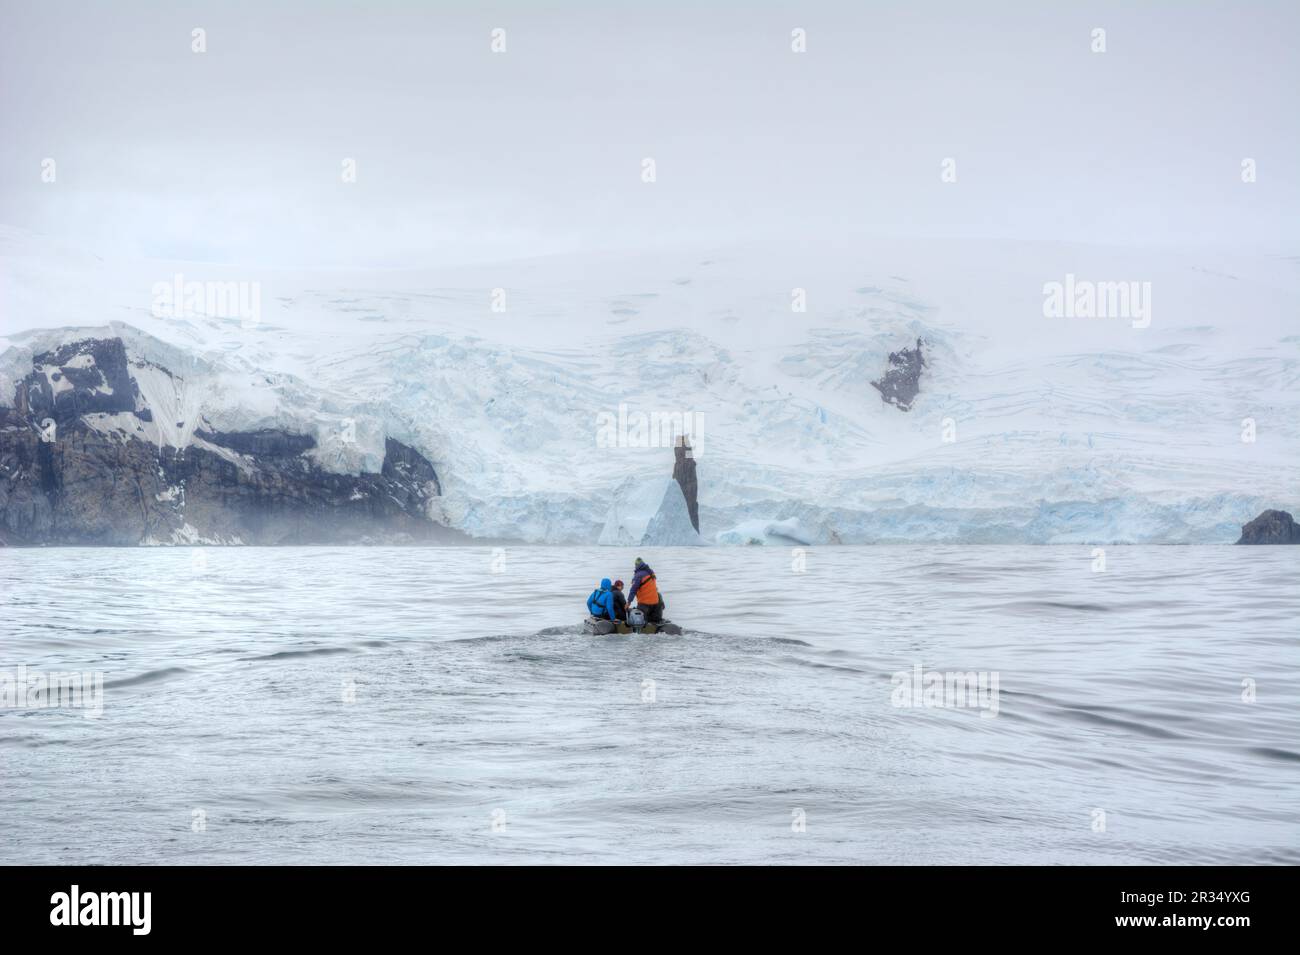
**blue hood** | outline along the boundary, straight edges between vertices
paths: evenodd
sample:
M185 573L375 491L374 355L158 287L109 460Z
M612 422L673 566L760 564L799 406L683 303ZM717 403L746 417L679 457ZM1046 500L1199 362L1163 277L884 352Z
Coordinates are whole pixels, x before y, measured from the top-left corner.
M612 581L608 578L602 578L600 585L601 590L610 590L612 586Z

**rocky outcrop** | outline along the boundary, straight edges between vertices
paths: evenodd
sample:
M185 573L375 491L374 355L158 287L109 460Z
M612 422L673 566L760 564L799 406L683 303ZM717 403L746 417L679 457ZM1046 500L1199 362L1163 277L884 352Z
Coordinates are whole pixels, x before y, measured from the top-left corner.
M200 429L195 432L196 436L210 443L233 450L241 454L265 457L290 457L302 454L316 446L315 439L310 436L272 429L262 429L245 432L210 432Z
M65 344L53 351L35 355L32 373L17 384L13 406L20 416L49 417L60 423L88 413L134 412L138 393L129 372L126 352L122 340L116 339L88 339Z
M462 537L436 521L441 490L433 465L415 449L389 437L380 473L345 474L327 471L307 453L317 446L313 436L278 430L232 431L196 430L193 442L178 448L156 439L151 409L143 406L120 339L78 341L33 357L33 372L18 384L13 408L0 409L0 539L9 545L197 543L291 544L424 542Z
M884 402L895 406L903 411L909 411L920 389L920 380L922 371L926 366L923 350L923 340L919 337L914 348L906 348L889 354L889 366L880 379L871 383L880 393Z
M391 438L387 438L385 457L381 473L388 480L413 486L432 485L435 494L442 495L441 486L433 466L415 450Z
M684 436L680 436L675 447L675 461L673 477L680 486L686 501L691 523L697 533L699 530L698 481L696 473L696 464L688 438Z
M1269 509L1263 512L1257 517L1243 526L1241 536L1236 544L1300 544L1300 527L1289 512Z

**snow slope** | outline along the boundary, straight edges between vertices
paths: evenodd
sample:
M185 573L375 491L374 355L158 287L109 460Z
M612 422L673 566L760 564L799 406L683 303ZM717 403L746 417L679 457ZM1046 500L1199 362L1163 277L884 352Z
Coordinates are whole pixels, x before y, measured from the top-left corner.
M14 229L0 230L0 401L42 347L108 326L125 339L133 359L166 367L184 380L180 386L140 369L140 388L179 420L231 431L270 427L311 432L324 467L352 473L379 468L385 435L415 446L443 477L446 517L469 534L550 542L595 542L623 481L661 479L672 469L671 442L635 430L613 445L601 437L601 418L649 416L695 422L702 536L723 543L946 541L1008 542L1187 542L1235 540L1241 524L1267 507L1300 510L1300 257L1181 254L1046 243L948 241L758 244L712 249L600 253L422 272L274 273L236 267L99 258ZM1045 318L1043 285L1070 274L1088 280L1151 282L1151 323L1142 329L1126 318ZM188 281L260 283L260 314L153 315L152 287L179 275ZM921 393L909 413L885 404L869 383L885 370L888 353L919 338L927 342ZM171 424L156 437L172 444L192 440L192 428ZM791 310L798 288L806 296L807 311Z

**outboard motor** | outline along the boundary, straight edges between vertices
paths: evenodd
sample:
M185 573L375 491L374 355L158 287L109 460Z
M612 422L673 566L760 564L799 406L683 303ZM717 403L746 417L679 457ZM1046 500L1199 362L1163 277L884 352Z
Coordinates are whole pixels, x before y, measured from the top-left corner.
M639 608L633 608L628 610L627 617L627 623L634 633L641 633L646 623L644 612Z

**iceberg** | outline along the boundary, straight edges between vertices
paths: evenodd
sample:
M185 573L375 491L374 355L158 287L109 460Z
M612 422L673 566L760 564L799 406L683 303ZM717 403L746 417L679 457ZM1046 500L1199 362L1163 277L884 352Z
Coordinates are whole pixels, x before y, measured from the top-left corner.
M787 546L792 545L812 545L819 535L803 526L797 518L791 518L784 520L753 520L745 521L716 535L717 543L722 544Z
M644 480L628 479L619 486L607 514L598 543L603 546L635 546L648 545L679 546L700 545L704 542L692 524L686 499L678 482L671 477Z

